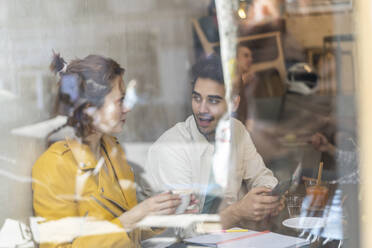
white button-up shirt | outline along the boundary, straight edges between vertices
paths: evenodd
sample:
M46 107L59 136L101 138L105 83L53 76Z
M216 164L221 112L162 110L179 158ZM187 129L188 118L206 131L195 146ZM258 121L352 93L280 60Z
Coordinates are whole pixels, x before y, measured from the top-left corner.
M150 186L144 186L145 193L149 195L167 190L176 189L193 189L197 196L199 196L199 211L203 209L206 193L206 187L209 183L210 175L212 171L213 157L215 154L215 145L208 142L206 138L198 131L194 117L190 116L183 122L177 124L166 132L150 147L147 160L145 167L145 179ZM231 157L230 172L227 185L224 190L223 197L222 208L239 200L253 187L263 186L273 188L278 182L271 171L265 166L261 156L257 152L255 147L248 132L241 122L233 118L231 120Z

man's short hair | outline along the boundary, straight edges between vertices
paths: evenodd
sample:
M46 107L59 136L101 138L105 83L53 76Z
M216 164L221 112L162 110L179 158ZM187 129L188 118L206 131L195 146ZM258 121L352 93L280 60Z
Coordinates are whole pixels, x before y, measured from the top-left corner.
M220 57L216 55L212 55L199 61L192 67L192 88L194 89L197 79L200 78L210 79L217 82L218 83L224 85L224 82L222 66Z

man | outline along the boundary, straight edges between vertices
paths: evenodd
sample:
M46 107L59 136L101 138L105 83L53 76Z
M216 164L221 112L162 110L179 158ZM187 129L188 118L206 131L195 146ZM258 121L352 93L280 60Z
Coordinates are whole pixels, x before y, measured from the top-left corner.
M216 180L216 176L213 171L213 158L216 154L215 147L215 140L216 130L219 120L227 113L227 103L225 99L225 90L221 63L219 57L211 57L195 65L193 69L194 79L192 86L192 115L187 118L185 122L179 123L164 133L150 148L146 165L147 180L151 184L153 192L174 189L193 189L198 198L199 213L214 213L219 212L221 219L224 228L234 227L240 220L249 220L258 221L278 210L279 204L278 197L269 195L272 188L278 183L270 170L266 168L261 157L256 151L249 134L244 127L238 120L231 118L231 142L230 147L232 152L229 179L227 187L222 190ZM239 96L234 96L234 106L237 107L239 103ZM221 196L222 203L218 204Z

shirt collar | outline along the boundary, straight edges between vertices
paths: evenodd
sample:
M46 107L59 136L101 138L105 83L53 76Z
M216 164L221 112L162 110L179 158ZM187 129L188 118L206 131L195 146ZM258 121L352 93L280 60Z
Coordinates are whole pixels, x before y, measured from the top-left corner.
M210 144L206 138L199 130L197 127L195 119L196 118L192 115L187 118L186 122L189 127L192 138L195 142L202 143L206 143Z
M193 115L192 115L188 117L186 121L186 126L189 130L191 137L192 141L193 139L194 144L198 146L199 147L196 149L202 153L204 153L208 148L213 150L210 151L214 151L214 143L210 143L206 138L199 130L197 127L195 119Z

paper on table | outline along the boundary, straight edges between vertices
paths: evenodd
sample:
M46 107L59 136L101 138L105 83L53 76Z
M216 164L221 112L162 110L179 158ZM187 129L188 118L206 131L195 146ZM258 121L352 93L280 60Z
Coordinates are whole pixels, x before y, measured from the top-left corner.
M240 232L222 233L211 234L198 236L191 238L183 240L190 243L199 244L200 244L211 247L217 247L218 243L233 239L239 238L247 235L248 234L252 234L255 232L251 231L246 231L248 232Z
M26 225L18 221L10 219L6 219L4 224L0 231L0 247L34 247L30 230L29 229Z
M190 226L195 223L210 222L217 222L221 221L219 215L203 214L181 214L177 215L157 215L159 216L151 215L146 217L138 223L137 222L137 227L143 228L146 227L166 227L164 228L175 227L186 228Z
M293 237L270 232L268 231L261 232L251 231L246 232L231 232L214 234L198 236L193 238L185 239L186 242L196 244L200 244L205 246L223 248L232 248L249 247L272 248L290 248L299 247L310 243L304 239L297 238Z

